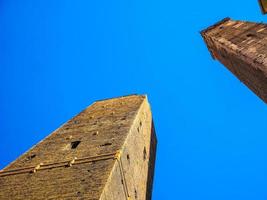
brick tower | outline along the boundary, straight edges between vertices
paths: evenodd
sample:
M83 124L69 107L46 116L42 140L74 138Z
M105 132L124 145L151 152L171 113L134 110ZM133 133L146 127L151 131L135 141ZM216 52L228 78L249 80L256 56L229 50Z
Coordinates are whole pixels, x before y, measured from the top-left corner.
M201 33L213 58L219 60L223 64L237 77L266 103L267 103L267 25L259 23L255 23L242 21L235 21L227 18L202 31Z
M265 14L267 13L267 0L258 0L262 13Z
M0 173L0 200L75 200L147 200L151 199L151 194L153 178L156 147L156 140L150 108L146 96L134 95L100 101L96 102L62 126L5 168Z

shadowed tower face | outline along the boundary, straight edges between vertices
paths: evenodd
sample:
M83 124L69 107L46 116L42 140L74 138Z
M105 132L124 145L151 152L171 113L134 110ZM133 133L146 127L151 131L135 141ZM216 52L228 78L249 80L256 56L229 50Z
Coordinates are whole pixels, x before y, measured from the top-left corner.
M267 0L258 0L263 14L266 14L267 12Z
M105 100L96 102L55 131L42 141L12 163L0 172L0 200L20 200L24 199L31 200L45 200L49 199L62 200L71 200L75 199L92 200L125 200L129 199L150 200L151 196L156 148L156 140L150 108L146 96L134 95L130 96Z
M267 25L265 24L256 23L241 21L235 21L227 18L202 31L201 33L213 58L218 60L228 68L229 70L266 103L267 103Z

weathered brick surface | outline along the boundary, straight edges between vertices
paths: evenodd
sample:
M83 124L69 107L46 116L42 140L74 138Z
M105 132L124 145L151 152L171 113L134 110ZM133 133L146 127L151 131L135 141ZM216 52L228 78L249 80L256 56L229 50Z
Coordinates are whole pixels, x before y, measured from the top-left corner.
M129 191L129 196L133 199L151 199L151 193L153 177L154 161L155 161L156 141L154 133L154 129L150 109L147 101L144 101L140 108L139 112L138 112L123 146L121 160L125 176L127 187ZM124 193L113 194L113 198L107 196L113 191L117 191L113 188L116 188L121 178L120 176L112 176L108 182L103 195L101 196L101 200L119 199L123 199ZM117 167L113 170L118 170Z
M227 18L201 32L204 39L213 58L219 60L223 64L237 77L266 103L267 103L267 25L265 24L231 20L230 18Z
M267 1L265 0L258 0L262 13L265 14L267 13Z
M56 199L69 200L73 199L96 200L123 200L127 198L145 200L151 199L151 194L156 148L156 141L150 109L146 96L131 95L130 96L105 100L96 102L54 132L42 141L5 168L0 175L0 200L10 199L19 200L26 199L33 200ZM90 162L78 163L78 159L112 153L116 153L119 149L121 153L119 160L112 157L104 160L98 160ZM36 173L25 172L17 174L10 174L3 177L3 173L18 169L36 166L42 162L41 168L37 169ZM72 166L63 165L48 169L42 169L43 165L48 164L69 161L73 160L76 156L77 159ZM73 146L78 141L80 142L76 148Z

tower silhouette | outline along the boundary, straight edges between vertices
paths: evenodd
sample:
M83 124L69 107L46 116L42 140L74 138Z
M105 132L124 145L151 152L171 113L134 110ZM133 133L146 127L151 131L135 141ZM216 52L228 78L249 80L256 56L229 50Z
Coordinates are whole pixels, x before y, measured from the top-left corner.
M156 138L149 104L146 96L136 95L121 97L96 102L62 126L5 168L0 173L0 200L19 200L23 199L32 200L64 200L82 199L85 200L126 200L132 199L147 200L151 199L152 185L153 180L156 146Z
M230 18L225 18L225 19L206 29L201 32L202 35L213 58L219 60L223 64L240 80L256 94L267 104L267 24L231 20Z
M267 0L258 0L262 13L265 14L267 13Z

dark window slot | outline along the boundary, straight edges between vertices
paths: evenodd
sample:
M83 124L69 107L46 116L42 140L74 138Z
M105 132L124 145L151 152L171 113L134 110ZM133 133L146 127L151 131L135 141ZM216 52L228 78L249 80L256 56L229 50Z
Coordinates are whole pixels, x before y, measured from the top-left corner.
M113 144L111 143L107 142L109 143L107 143L100 145L100 147L107 146L109 146Z
M76 149L78 145L79 145L81 141L73 141L75 142L71 142L71 149Z

